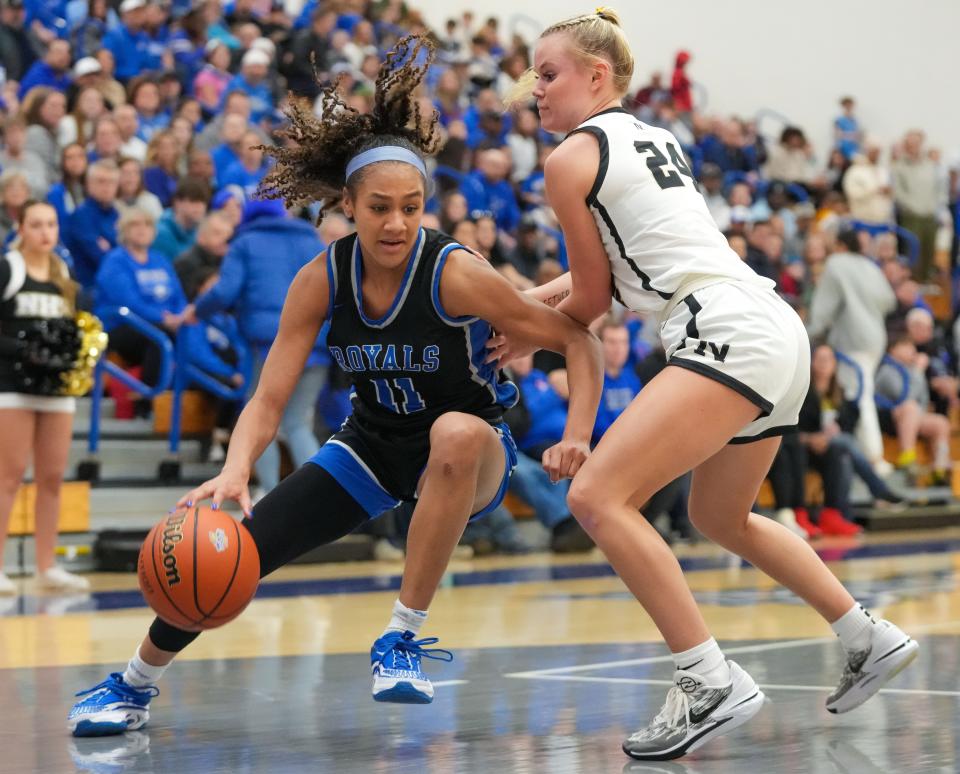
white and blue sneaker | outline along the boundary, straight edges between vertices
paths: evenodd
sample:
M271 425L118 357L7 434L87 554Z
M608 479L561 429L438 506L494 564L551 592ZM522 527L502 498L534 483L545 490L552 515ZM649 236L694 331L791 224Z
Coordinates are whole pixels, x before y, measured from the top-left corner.
M74 736L81 737L114 735L141 728L149 719L148 705L151 699L160 693L155 686L136 688L125 683L121 673L110 673L107 679L90 689L79 692L75 696L86 696L75 704L68 716L68 728Z
M438 638L415 639L412 631L389 631L376 640L371 649L373 684L372 694L375 701L414 704L427 704L432 702L434 694L433 686L421 669L421 657L451 662L454 654L444 649L429 649L422 646L438 643Z
M80 741L70 740L68 744L70 755L77 770L91 774L122 774L122 772L139 772L154 771L150 759L150 737L146 731L135 731L118 736L93 738Z

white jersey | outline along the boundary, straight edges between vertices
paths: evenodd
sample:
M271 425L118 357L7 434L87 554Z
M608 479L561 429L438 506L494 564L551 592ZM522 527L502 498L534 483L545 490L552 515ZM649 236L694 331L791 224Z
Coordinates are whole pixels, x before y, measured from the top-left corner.
M712 218L674 135L666 130L646 125L622 108L613 108L592 116L571 133L588 132L596 137L600 150L600 162L595 183L586 201L593 213L611 266L614 296L629 309L660 314L680 301L678 291L729 279L772 288L775 284L751 270L728 245Z

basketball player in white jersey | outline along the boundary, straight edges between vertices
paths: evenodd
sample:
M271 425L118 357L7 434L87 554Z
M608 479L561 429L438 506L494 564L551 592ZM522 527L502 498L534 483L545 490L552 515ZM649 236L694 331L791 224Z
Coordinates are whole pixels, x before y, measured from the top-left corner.
M675 137L667 131L644 125L620 106L633 74L633 58L616 14L603 8L549 27L537 43L533 73L518 88L518 97L534 96L544 130L569 133L546 163L546 192L563 229L570 258L570 273L532 292L586 325L609 309L612 295L630 309L658 315L669 366L649 383L605 435L573 481L568 500L571 509L657 625L678 667L664 707L650 724L625 740L624 752L640 760L677 758L745 722L761 708L764 696L750 675L725 657L710 634L670 548L636 511L654 492L690 469L694 474L688 513L701 533L750 562L804 599L831 624L846 652L846 666L837 689L826 699L829 712L845 712L861 704L915 657L918 644L890 622L875 619L857 603L804 541L776 522L750 512L784 433L794 428L808 385L810 345L800 318L774 292L774 284L751 271L728 246L712 220ZM524 345L494 338L492 358L508 359Z

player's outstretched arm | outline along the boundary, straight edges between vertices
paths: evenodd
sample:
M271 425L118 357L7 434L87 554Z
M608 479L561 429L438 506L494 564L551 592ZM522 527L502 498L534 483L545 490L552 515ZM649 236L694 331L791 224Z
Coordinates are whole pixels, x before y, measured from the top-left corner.
M602 360L599 342L587 329L569 317L517 290L485 261L464 250L454 250L448 258L440 279L440 298L445 314L455 317L479 317L513 340L560 353L566 357L570 392L569 410L563 441L544 455L544 466L554 481L574 475L589 453L589 445L602 387Z
M570 266L570 272L537 289L537 296L542 301L556 300L558 309L586 326L610 310L612 285L609 261L593 215L586 203L595 182L600 161L599 146L591 134L581 133L568 137L550 156L545 165L545 184L547 197L557 217L565 239Z
M556 307L565 299L570 295L572 287L572 278L570 272L568 271L551 281L524 291L526 293L537 300L552 307Z
M595 181L599 162L599 150L596 140L588 134L574 134L566 139L550 156L545 167L547 194L562 228L570 261L570 271L541 286L525 291L529 296L560 311L586 326L610 310L612 283L609 261L601 240L594 217L586 203ZM499 328L488 343L487 363L497 361L501 367L507 365L512 359L530 351L532 347L520 345Z
M277 336L272 345L262 370L255 394L243 409L231 437L226 460L221 474L183 496L177 505L181 507L210 497L217 508L225 499L238 501L246 514L250 514L251 504L247 485L253 463L275 436L284 409L302 373L306 360L314 346L321 326L327 314L329 287L327 276L327 253L323 252L300 270L289 288L282 312Z

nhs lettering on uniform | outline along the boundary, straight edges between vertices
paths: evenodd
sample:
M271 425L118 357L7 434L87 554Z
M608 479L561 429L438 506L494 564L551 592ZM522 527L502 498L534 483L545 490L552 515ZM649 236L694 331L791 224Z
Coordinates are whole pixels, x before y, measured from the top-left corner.
M50 319L61 318L67 316L67 309L65 300L60 296L45 292L20 292L15 296L16 306L15 316L19 318L29 318Z

